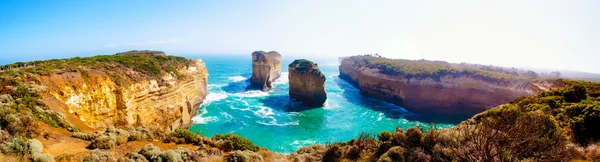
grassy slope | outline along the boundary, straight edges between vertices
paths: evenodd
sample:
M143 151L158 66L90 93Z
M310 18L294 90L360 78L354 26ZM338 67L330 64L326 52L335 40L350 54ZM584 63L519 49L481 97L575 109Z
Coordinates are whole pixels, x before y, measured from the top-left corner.
M364 161L376 160L389 161L418 161L422 160L445 161L517 161L521 160L544 161L567 161L576 159L595 161L600 160L600 150L596 146L600 138L600 132L597 128L600 124L600 84L588 82L570 81L563 81L571 86L553 91L542 93L536 96L519 98L510 103L486 111L450 129L437 130L433 129L425 132L420 128L414 127L407 130L398 129L393 132L382 132L377 135L378 140L374 139L375 135L362 134L357 138L347 142L333 144L326 146L313 146L302 148L296 153L306 157L339 161L351 161L355 160Z

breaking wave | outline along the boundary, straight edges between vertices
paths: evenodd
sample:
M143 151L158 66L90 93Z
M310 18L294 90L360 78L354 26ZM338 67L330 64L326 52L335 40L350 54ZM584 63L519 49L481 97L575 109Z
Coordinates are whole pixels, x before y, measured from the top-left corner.
M238 82L247 80L248 78L241 76L232 76L234 77L229 77L228 79L234 82Z

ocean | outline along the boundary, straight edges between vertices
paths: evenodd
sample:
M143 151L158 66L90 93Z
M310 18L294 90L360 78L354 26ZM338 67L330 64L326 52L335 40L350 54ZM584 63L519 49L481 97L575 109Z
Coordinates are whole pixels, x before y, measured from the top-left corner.
M433 120L428 116L412 113L401 107L376 99L360 95L360 91L349 83L339 78L339 63L337 58L327 59L314 59L313 62L317 63L322 73L326 75L326 81L325 85L328 99L325 106L321 108L313 108L303 107L300 103L290 100L288 93L288 88L287 65L297 58L282 56L282 76L274 82L274 91L264 92L257 90L247 90L252 70L250 54L246 55L202 56L188 57L192 58L201 58L206 64L209 74L208 95L198 111L198 115L192 118L193 123L189 129L194 132L210 137L218 133L233 133L252 140L254 144L279 153L293 153L300 147L315 144L324 144L338 142L344 142L356 137L362 132L375 134L385 130L392 131L397 127L407 129L413 126L420 126L428 130ZM437 128L451 128L455 123L444 123L436 122Z

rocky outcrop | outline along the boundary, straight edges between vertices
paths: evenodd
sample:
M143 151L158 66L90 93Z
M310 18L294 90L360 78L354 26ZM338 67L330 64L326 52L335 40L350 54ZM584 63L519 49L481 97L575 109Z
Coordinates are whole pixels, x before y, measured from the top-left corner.
M325 90L325 76L321 72L316 64L308 60L300 59L293 62L288 66L289 76L288 74L289 82L289 93L290 97L302 102L304 106L317 107L323 107L327 98Z
M281 56L278 52L274 51L268 52L260 51L256 51L252 53L252 67L251 86L257 88L261 89L265 91L272 89L272 82L279 78L281 74Z
M432 62L403 60L394 60L368 56L356 56L343 60L339 68L341 78L350 82L359 88L362 95L374 97L404 107L410 111L420 113L430 113L448 115L456 115L464 117L469 117L490 108L509 102L518 97L535 95L540 92L557 86L551 81L535 81L515 78L509 79L502 79L502 77L510 78L510 76L483 71L479 74L470 69L455 69L445 66L438 66ZM437 68L444 69L429 74L428 70ZM419 74L409 74L409 70L422 72ZM385 62L379 65L374 65L374 61ZM491 78L490 75L499 75Z
M177 65L168 65L173 71L162 69L158 76L151 76L142 71L119 64L114 64L110 66L95 67L89 68L84 67L77 70L55 73L39 76L38 82L47 88L49 95L44 96L44 102L53 110L67 114L67 119L73 123L82 123L86 126L93 129L104 128L111 126L146 126L155 127L165 130L171 130L188 127L191 123L191 119L197 112L207 93L207 82L208 74L204 62L200 60L188 60L184 58L173 57L172 60L161 63L163 67L174 62L181 63ZM150 61L152 60L134 60L138 62ZM173 56L162 57L166 60Z

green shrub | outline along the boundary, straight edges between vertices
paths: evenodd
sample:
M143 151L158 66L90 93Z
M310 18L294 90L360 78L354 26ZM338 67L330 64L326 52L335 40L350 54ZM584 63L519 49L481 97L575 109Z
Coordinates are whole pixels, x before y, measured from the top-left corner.
M226 157L226 161L229 162L262 162L263 160L263 158L260 154L247 150L242 151L238 150L231 153Z
M128 153L117 161L122 162L148 162L148 161L144 156L137 153Z
M405 149L399 146L397 146L391 148L379 158L378 162L404 162L405 160L404 155Z
M223 149L227 151L238 150L248 150L256 152L261 148L259 147L254 145L251 140L246 139L240 136L231 133L229 134L217 134L212 138L215 140L221 140L224 142L222 148Z
M147 160L152 161L162 161L162 160L161 156L162 152L160 148L152 145L153 144L146 144L139 152L139 154L143 155Z
M198 134L192 132L187 129L183 129L179 128L181 129L177 129L171 133L170 134L169 136L172 137L179 139L183 139L184 143L194 144L198 144L201 140L201 136Z
M393 136L391 132L387 131L382 131L384 132L380 132L378 135L378 139L381 141L390 141L393 137L391 136Z
M29 153L29 147L28 140L22 137L16 137L5 143L1 145L0 144L1 149L4 154L11 154L24 155Z
M93 150L92 149L91 153L86 156L83 161L86 162L116 162L117 160L112 153L104 152L101 151L97 149Z
M164 152L159 155L162 161L165 162L176 162L183 161L182 157L180 153L172 150L169 150Z
M30 152L28 153L33 154L38 154L42 152L43 150L43 145L39 140L35 139L29 139L28 141L28 145Z
M34 153L36 154L31 154L31 160L34 162L55 162L54 158L50 155L48 154Z
M566 108L566 112L570 118L569 122L569 126L573 132L575 136L575 140L579 143L586 145L589 143L593 143L596 141L600 140L600 129L597 128L600 124L600 104L590 105L592 104L576 104Z
M76 132L72 134L72 138L73 137L84 140L90 141L95 139L95 138L99 135L93 132Z
M117 144L116 137L114 136L106 135L103 135L99 136L93 140L92 139L92 143L87 147L90 149L109 149L113 148L118 145Z
M562 94L566 102L579 102L587 98L586 88L584 86L580 85L576 85L568 87L564 90L563 90Z

